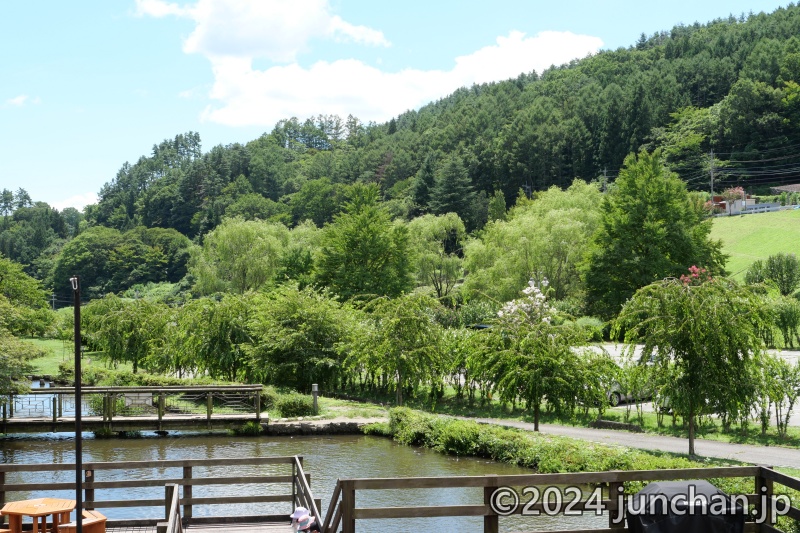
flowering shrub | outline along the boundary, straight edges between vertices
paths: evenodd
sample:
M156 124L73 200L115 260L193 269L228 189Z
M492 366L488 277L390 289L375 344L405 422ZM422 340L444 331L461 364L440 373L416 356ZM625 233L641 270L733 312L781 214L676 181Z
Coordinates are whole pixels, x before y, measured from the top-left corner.
M693 264L689 269L689 275L683 274L680 279L684 286L693 285L699 285L706 282L712 282L713 278L710 274L707 269L698 267Z
M524 298L513 300L505 303L502 309L498 311L498 318L514 323L538 323L543 322L549 324L555 312L547 302L545 294L542 292L534 281L530 280L527 287L523 290ZM548 282L545 277L540 284L546 289Z

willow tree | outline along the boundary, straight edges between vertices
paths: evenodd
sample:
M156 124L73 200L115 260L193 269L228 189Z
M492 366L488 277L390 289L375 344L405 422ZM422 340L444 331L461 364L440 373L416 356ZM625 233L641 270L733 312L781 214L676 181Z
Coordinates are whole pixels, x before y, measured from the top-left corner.
M205 236L202 247L193 250L189 268L190 274L196 279L195 290L204 295L227 291L243 294L249 291L257 290L273 281L281 265L283 254L289 243L289 230L282 224L257 220L249 221L237 217L226 220Z
M765 323L766 313L762 299L747 287L742 287L725 278L711 279L698 268L688 276L655 282L638 290L622 309L612 328L612 335L630 344L642 344L642 360L652 360L658 373L672 372L664 388L672 408L686 418L689 424L689 455L695 455L695 430L697 417L713 412L718 405L751 404L753 390L743 385L753 373L753 362L761 355L762 343L757 333Z
M438 304L436 300L425 295L407 294L393 299L383 298L374 300L367 308L371 313L371 322L356 331L348 357L347 365L352 368L360 367L393 380L397 405L403 405L405 389L425 383L439 384L446 371L441 354L441 344L442 328L434 321L433 310Z

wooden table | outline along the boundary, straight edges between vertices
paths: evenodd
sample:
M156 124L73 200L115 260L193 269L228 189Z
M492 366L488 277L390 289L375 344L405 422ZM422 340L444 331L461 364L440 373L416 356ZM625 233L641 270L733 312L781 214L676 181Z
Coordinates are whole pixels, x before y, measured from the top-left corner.
M47 515L52 515L52 532L57 533L59 524L70 522L70 514L76 505L76 501L56 498L40 498L7 503L0 511L1 515L9 515L9 527L13 533L22 533L22 516L31 516L33 520L33 533L39 533L46 532Z

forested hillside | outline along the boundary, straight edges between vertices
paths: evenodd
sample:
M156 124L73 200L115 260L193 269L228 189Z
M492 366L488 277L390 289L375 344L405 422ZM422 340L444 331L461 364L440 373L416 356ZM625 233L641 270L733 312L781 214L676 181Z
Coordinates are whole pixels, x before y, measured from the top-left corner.
M712 168L718 190L735 183L746 187L800 179L800 57L800 8L793 5L773 13L720 19L705 25L681 26L639 39L632 47L602 53L539 73L523 73L516 79L461 89L439 101L380 124L364 124L357 117L319 116L285 119L256 140L203 150L198 134L190 132L163 141L133 164L125 163L99 193L99 202L82 213L70 209L60 213L27 197L24 191L2 191L0 251L65 298L68 291L55 281L76 270L86 271L92 297L149 282L179 282L191 287L204 272L199 252L188 279L191 238L197 245L227 217L270 224L287 258L277 259L270 274L317 283L331 279L315 271L312 249L321 243L318 229L331 224L341 212L352 214L366 206L356 184L376 185L379 219L412 221L423 215L457 214L458 221L430 237L442 249L421 245L406 261L417 266L403 289L422 284L436 286L439 297L448 294L454 281L440 279L442 271L420 266L419 258L432 253L453 262L463 260L465 239L492 219L503 219L522 191L530 198L554 185L565 190L576 178L599 183L602 191L617 178L627 154L660 149L664 162L693 190L709 191ZM580 293L574 257L571 271L559 271L564 281L559 298ZM584 209L580 242L597 227L596 217ZM522 280L550 268L537 263L518 276ZM463 275L456 267L450 274L457 279ZM511 289L495 297L513 297Z

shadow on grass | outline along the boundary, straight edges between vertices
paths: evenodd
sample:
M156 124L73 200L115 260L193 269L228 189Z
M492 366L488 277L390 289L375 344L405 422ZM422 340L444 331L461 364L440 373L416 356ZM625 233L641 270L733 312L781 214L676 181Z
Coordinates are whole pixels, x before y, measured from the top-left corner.
M509 404L483 400L477 397L471 404L466 398L458 398L453 394L447 394L433 403L428 390L422 390L413 395L406 396L404 405L411 408L438 414L475 418L492 418L506 420L514 420L533 423L533 412L519 405L514 407ZM698 425L697 438L740 444L800 448L800 427L790 427L786 436L778 435L774 425L771 425L766 434L762 435L759 423L750 423L744 429L736 423L726 430L718 419L704 418ZM639 419L633 406L629 417L625 417L625 406L604 410L600 418L616 422L624 422L638 425L647 433L688 439L688 426L682 417L665 413L659 426L657 413L644 412ZM540 423L584 427L588 427L590 423L598 419L598 410L594 408L586 409L580 408L574 413L567 416L548 411L544 405L540 414ZM340 393L371 403L377 403L386 407L394 407L395 395L369 391L349 390Z

